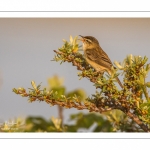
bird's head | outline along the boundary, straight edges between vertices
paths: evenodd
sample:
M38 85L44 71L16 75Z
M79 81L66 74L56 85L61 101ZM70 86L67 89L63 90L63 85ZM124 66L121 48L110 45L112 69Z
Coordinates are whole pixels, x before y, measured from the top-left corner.
M99 46L99 42L98 41L95 37L91 36L86 36L78 35L81 36L81 39L80 39L83 43L83 49L91 48Z

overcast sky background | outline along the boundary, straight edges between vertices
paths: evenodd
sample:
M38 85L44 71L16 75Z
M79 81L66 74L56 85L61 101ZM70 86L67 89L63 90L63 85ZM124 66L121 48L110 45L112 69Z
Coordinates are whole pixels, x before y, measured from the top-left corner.
M51 61L55 55L53 51L63 45L62 39L67 39L68 41L70 35L74 36L81 35L85 36L90 35L96 37L104 51L109 55L112 62L116 61L121 61L129 54L145 56L150 57L150 19L144 18L140 19L140 18L133 19L133 18L93 18L54 18L18 19L12 18L2 19L1 17L0 22L0 122L1 122L21 116L26 117L30 115L35 116L41 116L48 119L52 116L58 117L57 106L51 107L43 102L39 103L39 102L28 103L27 99L17 95L12 92L12 88L22 87L27 88L31 87L31 81L34 80L38 84L42 82L42 87L48 86L47 79L56 74L65 79L65 85L68 92L77 88L81 88L85 90L88 96L95 92L94 84L85 79L79 80L77 73L76 67L74 67L68 63L61 64L57 62ZM76 109L68 109L64 111L65 120L66 122L70 114L78 112ZM149 76L146 80L150 80Z

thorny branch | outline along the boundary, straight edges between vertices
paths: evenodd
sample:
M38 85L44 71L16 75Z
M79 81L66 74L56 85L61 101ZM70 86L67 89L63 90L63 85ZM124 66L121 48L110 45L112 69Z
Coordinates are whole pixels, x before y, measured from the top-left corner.
M77 70L84 71L88 69L86 68L90 69L94 69L88 65L82 56L82 55L77 57L81 58L80 57L85 61L82 63L82 64L75 60L76 56L72 57L69 55L70 56L65 56L65 61L68 61L69 63L72 62L72 65L77 67ZM101 74L98 72L93 73L95 74L91 74L95 76L88 75L84 76L87 77L91 82L96 83L97 79ZM55 53L61 55L66 55L62 52L60 52L56 50L54 50Z
M128 110L126 110L126 107L122 106L121 102L123 101L117 102L116 101L109 99L105 99L105 101L101 100L100 103L96 104L88 102L83 103L79 100L73 101L75 100L69 100L65 101L60 99L54 99L52 94L49 94L51 95L44 97L46 96L40 96L43 95L42 92L42 91L37 90L35 94L34 92L34 97L32 93L27 93L25 89L21 88L22 89L17 89L19 90L13 89L13 91L17 94L19 94L23 96L24 97L29 97L29 101L31 102L38 101L44 101L52 106L57 105L66 108L70 109L71 108L75 108L79 110L83 110L84 109L89 110L89 112L96 112L101 113L109 111L114 109L118 109L124 112L125 113L139 125L145 132L149 132L149 130L147 126L141 121L140 120L138 117L133 114Z

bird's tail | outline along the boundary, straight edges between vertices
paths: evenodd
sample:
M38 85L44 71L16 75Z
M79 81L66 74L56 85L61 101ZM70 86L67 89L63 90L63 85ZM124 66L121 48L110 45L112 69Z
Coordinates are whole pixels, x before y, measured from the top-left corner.
M116 79L121 88L123 88L123 86L121 82L117 76Z

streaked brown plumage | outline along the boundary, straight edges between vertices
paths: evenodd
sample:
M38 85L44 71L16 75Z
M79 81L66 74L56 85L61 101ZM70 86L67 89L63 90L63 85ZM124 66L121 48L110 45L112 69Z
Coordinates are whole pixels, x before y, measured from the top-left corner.
M79 35L83 38L81 40L83 43L83 48L86 61L97 71L102 73L106 71L111 75L111 68L113 65L109 57L108 56L103 50L100 46L98 41L95 37L89 36L83 36ZM120 86L123 87L118 77L116 79Z

